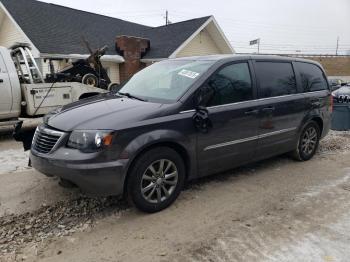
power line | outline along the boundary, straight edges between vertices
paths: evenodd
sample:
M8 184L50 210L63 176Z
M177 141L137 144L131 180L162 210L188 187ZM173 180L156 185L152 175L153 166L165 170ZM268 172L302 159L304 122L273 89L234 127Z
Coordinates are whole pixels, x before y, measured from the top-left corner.
M256 25L263 25L276 27L277 26L282 27L285 29L286 27L295 28L305 29L305 26L301 25L289 24L276 24L266 23L259 21L235 19L221 16L215 16L215 18L222 20L226 20L233 21L239 23L249 24ZM193 17L194 14L205 16L208 14L204 15L202 14L204 13L193 12L189 12L174 10L170 11L175 14L179 14L183 16L184 17L189 16ZM324 27L312 26L308 26L308 28L313 29L317 29L324 30Z
M139 14L158 13L162 13L162 10L158 9L160 10L147 10L147 11L145 10L141 11L125 12L113 11L115 12L104 12L105 14L109 14L122 15L127 14L125 15L130 14L135 15Z
M293 49L275 48L266 48L260 47L260 50L274 51L295 52L326 52L335 54L333 53L335 49L331 50L326 50L308 49ZM243 49L256 50L256 48L255 47L243 46L234 46L235 49ZM345 52L349 51L345 49L343 50L338 50L340 51Z
M271 47L260 45L261 50L262 49L269 50L301 50L318 51L329 51L334 52L334 48L323 49L311 48L298 47L294 48L279 46L281 47ZM250 48L255 49L249 46L245 46L235 45L232 47L237 48ZM343 49L338 49L338 51L346 51L350 50L350 49L345 48Z
M219 16L217 18L223 21L222 23L225 27L230 29L229 34L239 38L245 37L251 39L258 33L251 33L252 29L264 28L269 31L264 32L264 36L275 36L276 32L281 36L280 32L287 33L289 38L298 39L305 39L305 34L310 35L320 36L320 32L327 32L332 30L322 27L308 26L307 29L303 26L282 24L270 24L257 21L247 20L241 20ZM335 49L333 45L295 44L261 43L261 48L267 50L286 51L309 50L313 52L319 51L320 52L327 52ZM124 12L110 12L110 14L121 15L128 17L154 17L165 16L158 10L142 10L144 11ZM172 16L177 17L193 18L193 14L200 14L197 12L187 12L175 10L171 10ZM336 54L341 51L348 51L350 48L350 44L340 44L337 39ZM249 46L243 46L250 41L230 41L234 46L236 48L240 48L249 49ZM166 26L170 23L169 18L169 10L166 10L165 19ZM238 30L240 32L233 33ZM201 16L205 16L202 13Z
M304 44L300 45L296 44L278 43L273 44L271 43L262 43L262 45L267 46L278 46L276 47L283 45L283 46L296 47L305 46L303 47L320 48L334 48L334 45L322 45L308 44ZM242 44L249 44L249 41L240 41L230 40L231 43ZM339 45L339 47L350 47L350 45L346 46L347 45Z

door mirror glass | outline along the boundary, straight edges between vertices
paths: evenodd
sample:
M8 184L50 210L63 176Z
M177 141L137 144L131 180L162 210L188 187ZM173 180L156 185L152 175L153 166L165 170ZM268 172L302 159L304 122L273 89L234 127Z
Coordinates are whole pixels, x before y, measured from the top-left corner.
M214 89L211 86L207 85L203 85L196 93L194 99L194 104L196 109L205 108L213 97L215 93Z

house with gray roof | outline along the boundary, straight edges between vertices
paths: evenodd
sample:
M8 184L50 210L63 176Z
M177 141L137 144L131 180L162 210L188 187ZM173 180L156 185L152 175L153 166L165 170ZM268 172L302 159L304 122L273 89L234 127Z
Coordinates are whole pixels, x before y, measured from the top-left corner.
M84 37L94 49L108 44L109 48L107 54L101 59L113 82L119 83L144 66L164 59L199 55L220 54L231 54L235 52L213 16L202 17L164 26L152 27L130 22L115 18L33 0L0 0L0 45L8 48L17 42L30 44L34 55L40 65L44 75L49 72L49 59L55 59L55 70L60 70L73 60L86 57L89 53L82 40ZM137 59L138 68L128 66L131 60Z

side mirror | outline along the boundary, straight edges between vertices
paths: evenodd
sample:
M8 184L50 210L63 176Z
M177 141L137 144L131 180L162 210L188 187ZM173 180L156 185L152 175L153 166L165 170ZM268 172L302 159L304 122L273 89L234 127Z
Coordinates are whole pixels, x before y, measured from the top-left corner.
M209 113L207 109L203 107L199 108L198 108L192 118L193 120L194 125L197 131L198 131L205 134L209 132L209 130L212 126L212 123L209 117Z
M194 99L194 103L196 111L196 112L193 117L193 120L195 127L199 132L204 133L208 133L210 128L212 127L212 124L209 117L209 111L205 108L213 97L215 93L214 89L208 85L204 85L206 86L201 87L195 95Z

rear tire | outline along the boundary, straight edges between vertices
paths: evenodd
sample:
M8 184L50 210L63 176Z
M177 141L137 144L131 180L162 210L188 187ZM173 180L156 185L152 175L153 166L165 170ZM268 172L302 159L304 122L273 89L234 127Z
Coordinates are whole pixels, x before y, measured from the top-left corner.
M98 85L98 81L97 77L93 74L89 74L91 73L84 75L82 79L82 83L89 86L97 87Z
M137 159L132 168L127 183L127 195L129 200L140 210L144 212L151 213L159 212L172 204L177 198L183 187L185 179L185 166L183 160L179 154L171 148L165 147L156 147L144 153Z
M307 161L311 159L315 154L317 150L319 145L320 136L321 134L319 125L314 121L312 121L305 125L300 135L298 142L297 148L293 151L291 153L292 156L295 160L300 161Z

